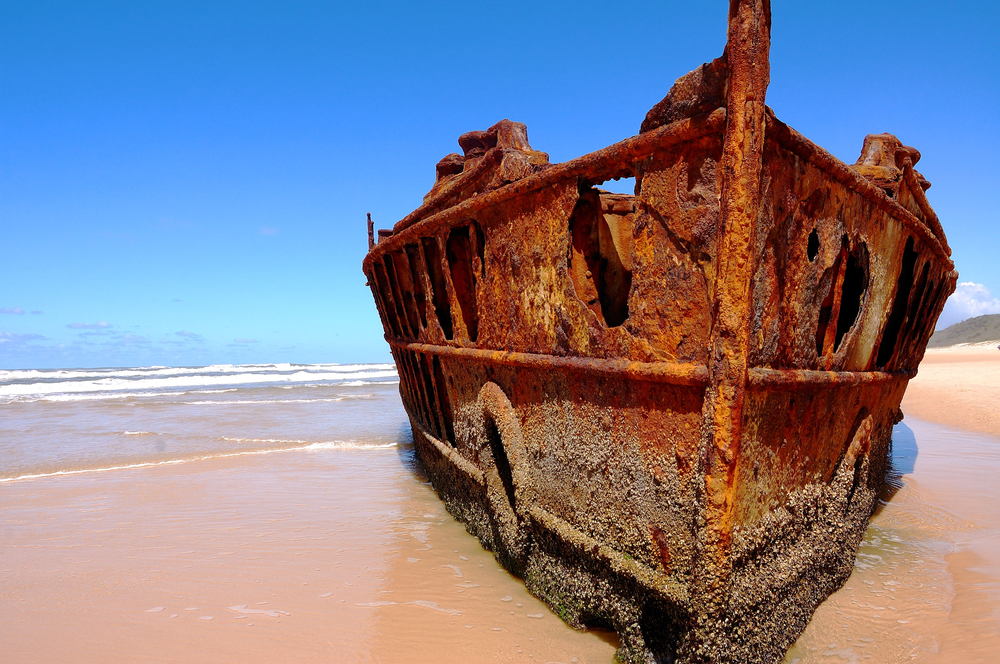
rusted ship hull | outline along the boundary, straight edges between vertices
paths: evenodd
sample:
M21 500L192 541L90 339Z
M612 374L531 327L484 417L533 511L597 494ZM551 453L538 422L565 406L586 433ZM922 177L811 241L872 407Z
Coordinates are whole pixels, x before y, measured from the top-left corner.
M460 138L465 156L449 155L438 166L438 182L421 207L373 245L364 265L397 367L419 457L450 511L570 624L610 626L622 637L621 660L632 662L776 662L803 629L816 606L846 579L884 475L890 436L902 396L956 278L942 231L923 194L926 183L912 167L919 154L887 135L868 137L859 163L848 167L783 124L752 97L766 81L767 3L733 2L727 56L686 76L648 117L640 135L573 161L554 165L528 145L523 125L507 122ZM600 182L635 176L635 196L602 192Z

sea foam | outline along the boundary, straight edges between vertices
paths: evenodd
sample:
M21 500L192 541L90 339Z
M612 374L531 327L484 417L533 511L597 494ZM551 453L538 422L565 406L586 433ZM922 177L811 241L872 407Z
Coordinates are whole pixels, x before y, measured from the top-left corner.
M383 379L398 379L397 374L392 364L314 365L275 364L271 365L213 365L197 368L163 368L108 370L21 370L0 372L0 401L17 401L26 399L79 400L71 395L92 394L91 398L117 398L153 396L171 391L175 394L185 388L211 387L215 388L257 385L334 385L353 386ZM95 393L108 393L100 397Z
M7 477L0 477L0 483L6 483L62 476L100 473L121 470L128 470L190 463L225 458L298 451L343 450L375 450L395 447L397 443L361 443L353 441L338 441L305 442L301 444L280 447L216 453L185 457L156 460L89 468L74 468L34 473L29 473ZM271 442L280 442L273 438Z

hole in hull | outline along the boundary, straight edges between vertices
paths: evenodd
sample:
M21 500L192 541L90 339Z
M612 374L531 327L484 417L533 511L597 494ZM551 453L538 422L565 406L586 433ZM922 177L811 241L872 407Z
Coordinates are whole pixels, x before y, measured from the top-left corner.
M453 339L453 330L450 307L443 274L440 250L436 238L422 238L421 243L423 248L425 261L430 279L432 290L432 299L437 318L446 339Z
M571 279L576 295L609 327L616 327L625 322L629 315L628 300L632 282L632 233L634 206L634 197L618 194L603 193L593 187L583 189L569 221L570 242L568 264Z
M391 255L388 254L382 257L381 265L384 271L383 274L393 302L396 315L396 329L401 336L415 336L415 334L409 326L408 313L405 306L394 268L394 262Z
M831 360L833 354L839 351L845 337L857 323L867 293L869 278L869 257L867 247L862 241L852 250L848 250L849 242L846 234L842 241L842 247L833 265L827 272L830 281L827 294L820 308L816 333L817 356Z
M426 301L421 274L418 249L416 245L412 244L408 244L404 248L410 271L410 276L414 300L419 317L421 330L427 327L426 308Z
M855 324L859 316L868 286L868 255L866 245L862 245L848 255L843 282L840 309L838 317L833 351L837 353L844 337Z
M623 178L608 180L599 184L601 190L614 194L619 194L634 195L637 189L635 177L623 177Z
M437 389L438 403L439 410L444 423L444 432L448 442L453 446L455 445L455 437L453 423L453 413L447 386L439 359L436 355L431 357L433 374L434 381Z
M476 297L476 285L472 260L473 253L470 244L470 226L454 227L448 235L446 249L448 262L455 294L469 340L475 342L478 335L478 315Z
M498 474L512 510L515 510L515 497L512 471L509 460L505 451L500 433L495 420L487 414L485 420L487 438Z
M417 336L422 328L419 324L420 318L415 293L414 273L408 260L408 256L402 252L395 252L386 256L391 261L392 269L412 336Z
M903 252L902 263L896 287L896 292L887 322L885 326L876 359L876 366L882 368L886 366L895 354L897 343L906 314L910 293L913 286L914 270L918 254L914 249L913 237L907 239Z
M807 255L809 262L814 261L818 254L820 244L817 230L814 228L808 237L807 246Z

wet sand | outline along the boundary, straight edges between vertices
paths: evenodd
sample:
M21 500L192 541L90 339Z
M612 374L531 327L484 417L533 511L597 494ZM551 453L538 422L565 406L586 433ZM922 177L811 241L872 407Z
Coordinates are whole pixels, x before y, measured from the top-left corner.
M6 662L273 662L611 662L616 643L613 634L573 631L524 590L445 510L414 464L411 447L294 451L0 484L0 587L0 637ZM874 518L851 578L821 609L785 661L796 664L867 662L986 663L1000 651L1000 520L994 507L1000 500L1000 441L914 420L896 429L896 489Z
M614 634L574 632L525 591L523 584L500 569L491 556L449 516L413 464L411 448L297 451L0 484L0 638L4 662L438 662L610 662L616 646Z
M788 664L827 664L912 662L942 664L986 664L997 661L1000 650L1000 513L995 509L1000 500L1000 439L908 418L894 430L893 475L863 541L851 578L818 609L810 625L786 658Z
M917 375L910 383L901 406L907 419L893 432L893 477L866 534L853 573L846 584L819 608L810 624L786 660L789 664L868 662L988 663L1000 660L1000 482L1000 353L994 344L928 349Z
M616 645L614 634L573 631L524 590L446 511L415 465L396 399L339 402L358 411L344 422L380 416L378 443L397 430L398 447L298 449L0 483L0 639L4 662L431 662L611 662ZM903 404L908 417L894 433L894 477L860 550L854 575L821 608L785 661L790 664L896 663L971 664L997 661L1000 644L1000 438L918 419L918 406L926 398L943 415L962 408L955 386L983 381L987 389L998 389L1000 373L967 359L937 361L931 353Z

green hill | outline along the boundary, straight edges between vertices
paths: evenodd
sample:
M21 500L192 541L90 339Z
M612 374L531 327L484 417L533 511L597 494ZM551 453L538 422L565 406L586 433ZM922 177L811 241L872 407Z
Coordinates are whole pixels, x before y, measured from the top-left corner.
M968 319L952 325L936 332L931 337L927 347L943 347L963 343L973 343L989 341L1000 341L1000 314L989 314Z

